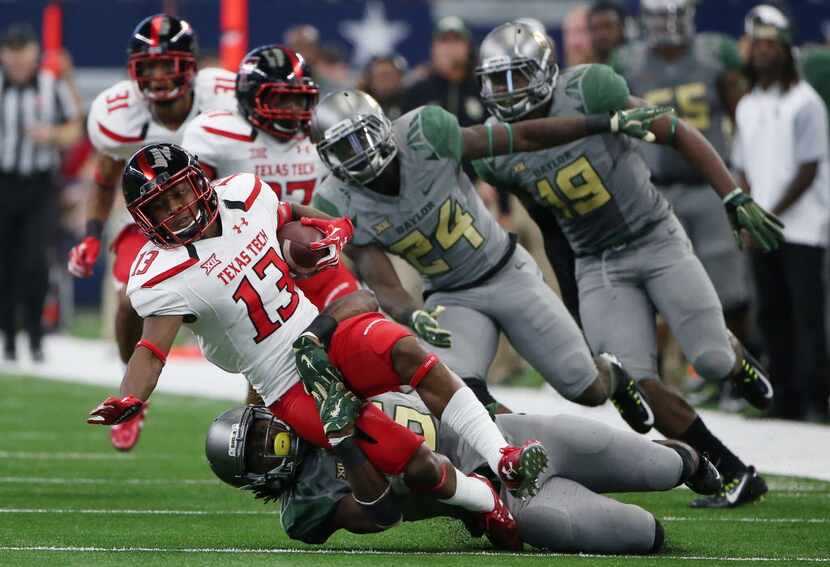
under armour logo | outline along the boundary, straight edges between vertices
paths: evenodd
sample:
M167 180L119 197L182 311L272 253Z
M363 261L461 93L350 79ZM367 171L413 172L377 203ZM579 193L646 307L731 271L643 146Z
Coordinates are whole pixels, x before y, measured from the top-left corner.
M237 234L241 234L242 230L242 227L246 226L249 224L245 217L241 217L240 223L235 225L232 227L236 232Z

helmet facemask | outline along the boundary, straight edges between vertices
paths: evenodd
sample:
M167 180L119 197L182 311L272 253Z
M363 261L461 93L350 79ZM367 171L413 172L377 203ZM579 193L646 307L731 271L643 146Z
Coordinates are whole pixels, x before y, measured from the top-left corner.
M166 51L155 54L151 53L139 53L131 55L128 60L128 72L131 79L135 81L141 93L148 99L154 102L164 102L179 99L191 91L196 72L196 61L193 54L186 52ZM168 88L156 88L157 83L168 83Z
M321 158L334 175L344 181L365 185L378 177L397 154L397 147L394 142L391 123L385 116L371 115L360 115L355 118L344 120L325 131L324 139L317 144L317 149Z
M203 172L197 166L191 165L171 176L165 172L156 176L141 188L141 197L128 204L128 209L142 232L149 239L162 248L171 248L188 244L201 237L218 216L218 201L215 192Z
M652 6L643 6L641 20L648 43L653 46L682 46L688 44L695 33L695 9L693 5L683 2L668 1L656 4Z
M307 132L313 109L317 102L320 91L311 79L305 79L302 85L274 82L260 85L254 97L253 111L249 117L249 121L258 128L278 138L290 138L294 136L300 131Z
M510 122L520 119L548 102L551 98L558 76L558 65L549 66L547 61L538 62L530 58L522 57L499 56L487 59L475 70L480 84L480 94L482 101L490 113L500 120Z

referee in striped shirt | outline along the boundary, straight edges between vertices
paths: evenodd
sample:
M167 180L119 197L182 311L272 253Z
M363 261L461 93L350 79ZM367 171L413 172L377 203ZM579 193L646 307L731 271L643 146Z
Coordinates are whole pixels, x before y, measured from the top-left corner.
M57 222L58 200L56 177L59 164L59 149L74 144L83 133L78 105L66 83L48 72L40 71L40 47L32 26L24 23L15 23L8 26L0 36L0 193L2 200L0 207L0 330L3 334L5 360L16 359L15 340L16 320L19 305L28 336L32 357L36 361L43 360L41 316L48 286L48 250L52 243L53 229Z

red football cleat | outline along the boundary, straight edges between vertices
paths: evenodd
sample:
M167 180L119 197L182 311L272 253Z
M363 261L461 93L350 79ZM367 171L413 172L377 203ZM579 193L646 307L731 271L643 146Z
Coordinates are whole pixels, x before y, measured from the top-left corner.
M131 419L125 422L112 426L110 432L111 441L114 448L120 451L126 452L131 450L137 443L144 423L146 411L149 404L145 403L139 412Z
M487 485L492 492L495 503L495 507L492 511L479 514L479 526L484 532L489 540L496 549L520 551L523 546L519 533L517 524L511 512L501 499L490 481L478 474L472 473L468 476L478 479Z
M501 449L502 456L499 462L498 474L505 486L513 496L520 497L532 496L538 491L538 477L548 464L547 452L541 442L537 440L528 440L520 447L511 445Z

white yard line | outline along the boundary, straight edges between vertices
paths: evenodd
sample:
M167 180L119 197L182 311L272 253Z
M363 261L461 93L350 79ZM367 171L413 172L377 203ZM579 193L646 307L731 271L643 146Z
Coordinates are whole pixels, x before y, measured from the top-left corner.
M0 546L0 551L92 553L172 553L195 554L214 553L237 554L267 554L346 555L407 556L423 556L430 557L451 556L472 557L483 556L539 558L550 557L570 557L608 559L621 559L641 562L649 557L640 555L559 554L559 553L528 553L481 551L447 551L435 552L382 550L370 549L307 549L285 548L252 549L238 548L185 548L137 547L13 546ZM788 563L799 562L830 562L830 557L745 557L723 556L685 556L655 555L655 559L666 560L758 562L784 562Z
M747 463L752 463L761 471L785 475L809 477L830 481L830 452L818 448L830 447L830 427L818 425L775 420L747 419L736 415L704 410L700 413L710 430ZM58 380L117 387L124 372L113 343L55 336L48 338L45 347L47 362L35 365L26 358L28 349L20 347L21 361L12 365L0 360L0 383L4 374L27 374ZM170 358L159 383L159 391L225 400L236 400L241 404L246 392L246 383L241 376L226 373L203 360L186 360ZM567 402L547 386L543 389L509 388L493 387L493 394L514 410L529 413L568 413L594 418L621 428L628 429L610 403L598 408L588 408ZM2 404L14 403L14 400L3 400ZM93 404L100 400L89 400Z
M139 456L131 453L130 454L113 451L105 452L38 452L16 451L6 451L0 450L0 460L134 460ZM177 454L161 453L140 453L140 459L168 459L175 458Z
M108 478L79 478L33 477L2 476L0 479L0 484L43 484L66 485L148 485L152 486L163 485L221 485L222 483L217 479L130 479Z

